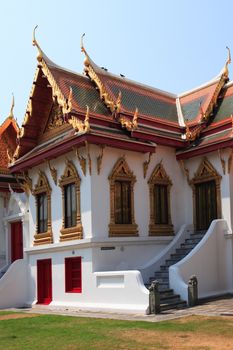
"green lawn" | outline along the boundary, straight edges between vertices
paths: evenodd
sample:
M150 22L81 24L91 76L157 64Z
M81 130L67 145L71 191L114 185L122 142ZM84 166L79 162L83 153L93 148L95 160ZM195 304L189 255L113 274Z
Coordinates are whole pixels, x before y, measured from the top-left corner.
M0 349L20 349L24 350L29 349L38 349L42 350L63 349L71 350L76 349L86 349L90 350L99 349L108 349L112 350L119 349L132 349L136 350L153 349L198 349L202 350L217 349L221 350L226 349L233 349L233 318L219 317L201 317L193 316L171 321L164 321L159 323L123 321L100 319L50 315L41 315L36 317L13 319L4 319L5 316L0 311ZM224 344L219 348L219 344ZM232 343L232 347L228 346Z

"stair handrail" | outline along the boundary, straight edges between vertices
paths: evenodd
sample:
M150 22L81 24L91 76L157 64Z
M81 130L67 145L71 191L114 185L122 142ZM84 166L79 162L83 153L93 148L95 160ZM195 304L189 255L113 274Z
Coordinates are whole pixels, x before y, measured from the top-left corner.
M151 259L145 264L138 268L142 275L144 282L148 280L154 273L157 270L159 270L160 266L164 264L166 259L168 259L172 253L175 253L176 248L187 238L188 238L193 231L193 225L189 224L183 224L180 229L174 237L174 238L159 254L155 256Z
M199 281L198 288L198 295L202 298L220 294L232 292L232 276L230 281L228 276L232 275L232 268L230 261L232 258L232 251L227 257L227 253L229 250L229 246L224 238L233 238L229 233L227 221L223 219L216 219L218 220L213 220L209 228L204 236L201 240L192 250L192 251L181 260L175 264L169 267L169 285L176 293L180 295L182 299L188 302L188 281L191 275L196 275Z
M0 279L1 277L2 272L5 273L8 269L10 267L11 263L8 263L4 265L0 270Z

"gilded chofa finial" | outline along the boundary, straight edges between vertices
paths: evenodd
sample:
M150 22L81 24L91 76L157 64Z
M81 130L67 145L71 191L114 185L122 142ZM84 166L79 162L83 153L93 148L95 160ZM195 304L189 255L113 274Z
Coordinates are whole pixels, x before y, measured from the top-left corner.
M32 42L33 46L36 46L38 50L37 58L38 62L41 62L43 57L42 51L37 41L35 36L35 32L38 27L38 25L36 25L33 31L33 37Z
M224 67L223 75L228 79L229 74L228 67L228 66L231 62L231 55L229 47L226 46L226 48L228 51L228 57Z
M116 107L116 112L119 113L120 113L121 108L121 104L122 94L120 90L116 101L116 105L115 109Z
M83 33L83 35L81 37L81 53L82 51L85 55L84 64L87 68L88 67L90 63L89 60L88 55L84 47L83 40L84 35L85 37L85 33Z
M86 51L84 47L83 40L84 35L85 37L85 33L83 33L81 37L81 52L87 53L86 52Z
M13 119L14 117L14 112L13 114L15 102L14 99L14 95L12 92L12 102L11 107L8 118L9 118Z

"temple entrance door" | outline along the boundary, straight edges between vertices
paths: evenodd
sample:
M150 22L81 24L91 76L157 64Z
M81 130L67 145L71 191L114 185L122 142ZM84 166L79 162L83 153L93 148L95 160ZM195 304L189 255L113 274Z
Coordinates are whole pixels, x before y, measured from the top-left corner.
M23 257L23 242L22 225L22 221L18 222L11 223L11 261L12 263L16 260L24 258Z
M195 184L195 193L196 215L196 230L207 230L212 220L217 219L217 204L216 187L216 183L214 179L210 181Z
M38 260L37 263L37 289L38 299L37 303L40 304L49 304L52 300L52 264L51 259L45 259L43 260Z

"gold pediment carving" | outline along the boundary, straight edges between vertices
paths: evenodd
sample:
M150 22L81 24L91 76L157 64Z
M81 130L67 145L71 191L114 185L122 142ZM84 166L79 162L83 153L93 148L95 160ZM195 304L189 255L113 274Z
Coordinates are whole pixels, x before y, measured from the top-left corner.
M129 179L134 182L136 181L136 178L132 171L130 169L125 159L125 157L120 157L122 158L119 158L112 171L109 177L110 182L111 181L115 181L115 180L120 178L125 179Z
M166 172L162 163L161 161L155 168L150 177L148 181L148 184L158 183L158 182L162 183L163 182L171 185L172 183L171 179L169 177Z
M202 161L197 171L194 175L193 180L192 178L191 184L194 184L200 182L207 181L212 179L219 180L221 179L221 176L213 166L208 160L206 157L202 160Z
M47 126L45 131L49 131L59 127L63 125L64 123L63 118L63 114L62 109L58 103L56 99L52 106L49 117Z

